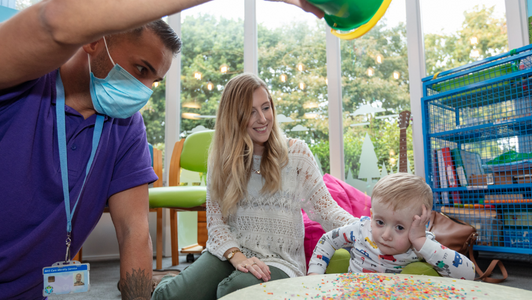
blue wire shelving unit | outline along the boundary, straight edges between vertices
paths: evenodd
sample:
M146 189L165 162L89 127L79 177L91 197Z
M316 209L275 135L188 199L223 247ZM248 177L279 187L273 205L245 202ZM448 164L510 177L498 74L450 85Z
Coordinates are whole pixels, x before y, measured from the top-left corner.
M434 209L469 223L477 229L479 235L474 249L480 251L532 254L532 166L532 49L531 45L428 77L423 79L422 113L426 180L434 191Z

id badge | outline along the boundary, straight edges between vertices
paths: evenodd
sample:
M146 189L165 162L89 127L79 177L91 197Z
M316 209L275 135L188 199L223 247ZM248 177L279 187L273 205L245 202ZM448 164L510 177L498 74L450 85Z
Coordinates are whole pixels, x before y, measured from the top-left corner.
M87 263L81 263L78 261L70 261L70 263L60 262L55 263L50 267L43 267L43 296L46 297L51 295L79 293L88 291L90 286L90 279L89 275L90 265Z

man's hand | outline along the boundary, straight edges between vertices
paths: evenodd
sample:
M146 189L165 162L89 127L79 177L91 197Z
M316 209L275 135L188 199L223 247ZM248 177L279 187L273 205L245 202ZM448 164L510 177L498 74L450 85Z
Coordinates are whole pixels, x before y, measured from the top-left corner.
M305 0L271 0L269 1L283 2L294 5L299 7L306 12L309 12L313 14L320 19L324 17L324 12L315 6L311 4Z
M422 204L422 216L416 215L415 214L414 219L410 228L409 235L409 239L412 245L415 247L416 251L420 251L426 240L426 225L430 219L430 211Z

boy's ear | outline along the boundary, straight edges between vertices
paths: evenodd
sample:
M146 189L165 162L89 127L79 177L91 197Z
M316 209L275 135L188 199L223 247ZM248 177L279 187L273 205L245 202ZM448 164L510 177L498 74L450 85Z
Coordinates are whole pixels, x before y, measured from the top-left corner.
M373 218L373 211L371 207L370 210L370 218Z

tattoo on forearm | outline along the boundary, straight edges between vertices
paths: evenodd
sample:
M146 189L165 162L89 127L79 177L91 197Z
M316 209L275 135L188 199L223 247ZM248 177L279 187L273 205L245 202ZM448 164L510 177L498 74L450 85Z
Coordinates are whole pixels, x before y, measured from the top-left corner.
M138 270L132 269L132 273L126 272L126 278L121 278L120 283L120 290L122 295L122 299L132 300L141 299L151 299L151 279L147 271L139 268Z

